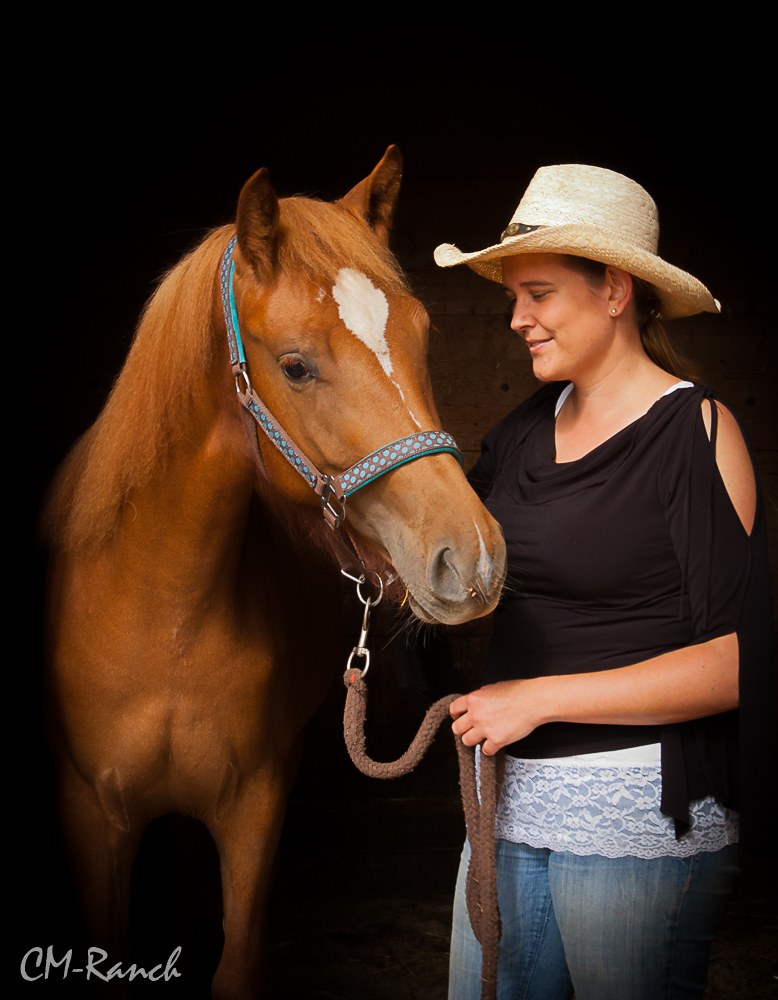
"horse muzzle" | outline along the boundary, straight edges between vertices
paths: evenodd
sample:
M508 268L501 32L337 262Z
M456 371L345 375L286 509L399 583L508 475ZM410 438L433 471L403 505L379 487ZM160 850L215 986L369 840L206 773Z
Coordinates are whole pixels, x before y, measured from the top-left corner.
M498 602L506 572L506 557L504 541L497 525L493 521L492 545L488 546L478 528L479 549L476 555L461 546L447 541L440 542L429 555L426 568L426 586L414 586L412 580L406 580L409 590L409 603L416 616L426 622L438 622L446 624L458 624L490 613Z

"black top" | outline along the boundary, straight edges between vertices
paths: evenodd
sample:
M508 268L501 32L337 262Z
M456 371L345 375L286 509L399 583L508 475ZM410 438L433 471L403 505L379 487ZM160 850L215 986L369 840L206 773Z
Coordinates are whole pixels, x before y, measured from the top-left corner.
M548 384L497 425L484 439L481 457L468 478L504 531L508 556L508 579L497 611L483 682L594 671L633 664L668 651L737 632L740 652L740 710L700 720L662 727L561 723L547 724L505 749L516 758L545 758L662 742L663 811L675 818L680 832L688 821L688 801L710 794L741 813L741 841L755 840L747 804L755 794L771 800L773 787L764 781L770 762L771 605L763 506L760 496L752 535L747 535L729 498L715 462L716 409L713 405L710 440L701 417L701 401L714 395L703 387L679 388L657 401L648 413L575 462L555 463L555 404L566 383ZM746 723L739 737L739 717Z

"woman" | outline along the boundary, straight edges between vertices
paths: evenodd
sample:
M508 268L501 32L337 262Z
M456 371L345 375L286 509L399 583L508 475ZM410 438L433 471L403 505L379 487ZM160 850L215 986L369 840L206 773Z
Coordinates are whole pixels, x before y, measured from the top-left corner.
M735 876L740 811L742 839L764 834L771 791L761 780L769 757L770 602L763 512L750 453L734 415L706 389L691 382L658 320L720 309L700 282L657 257L657 209L646 191L624 176L592 166L566 165L539 169L499 244L469 255L448 244L435 250L439 266L463 263L503 285L512 306L511 328L525 341L542 388L488 434L470 480L505 531L510 575L497 613L482 688L452 703L453 733L485 754L508 752L495 840L502 930L498 998L525 999L629 1000L701 996L716 923ZM469 925L463 900L468 853L466 844L458 885L452 941L450 1000L470 1000L480 995L480 951Z

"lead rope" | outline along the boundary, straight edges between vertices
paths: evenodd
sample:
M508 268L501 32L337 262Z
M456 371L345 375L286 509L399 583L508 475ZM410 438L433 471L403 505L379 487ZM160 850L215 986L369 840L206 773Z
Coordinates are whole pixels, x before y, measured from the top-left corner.
M502 751L492 756L480 754L480 801L477 786L475 748L466 746L455 736L459 765L460 785L471 854L466 886L467 909L472 929L482 948L481 1000L496 1000L498 955L501 930L496 881L494 838L496 812L504 771L504 755ZM347 750L355 766L367 776L384 779L399 777L412 771L422 758L444 719L449 718L449 706L460 695L452 694L438 700L428 710L408 750L394 762L377 762L368 757L365 746L365 727L367 712L367 687L364 677L369 667L369 652L366 645L371 607L380 602L382 592L376 601L363 597L359 588L365 576L356 582L358 595L365 607L359 641L350 654L344 677L347 693L344 715L344 737ZM364 671L351 665L355 656L365 659Z
M475 748L465 746L461 739L455 738L459 762L461 791L471 855L466 884L466 897L468 913L472 929L482 948L482 1000L496 1000L499 945L502 930L499 909L496 876L494 841L496 814L504 772L504 751L491 756L480 753L480 802L476 782Z

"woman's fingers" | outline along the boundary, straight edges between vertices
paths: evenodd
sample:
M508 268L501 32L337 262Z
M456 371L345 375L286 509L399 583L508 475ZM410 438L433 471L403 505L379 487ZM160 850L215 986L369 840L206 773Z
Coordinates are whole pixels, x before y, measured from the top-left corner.
M461 737L464 745L473 746L483 742L483 752L489 755L496 753L499 749L525 736L535 728L537 722L526 710L525 681L510 681L488 685L455 700L449 708L453 719L452 729L455 735Z

